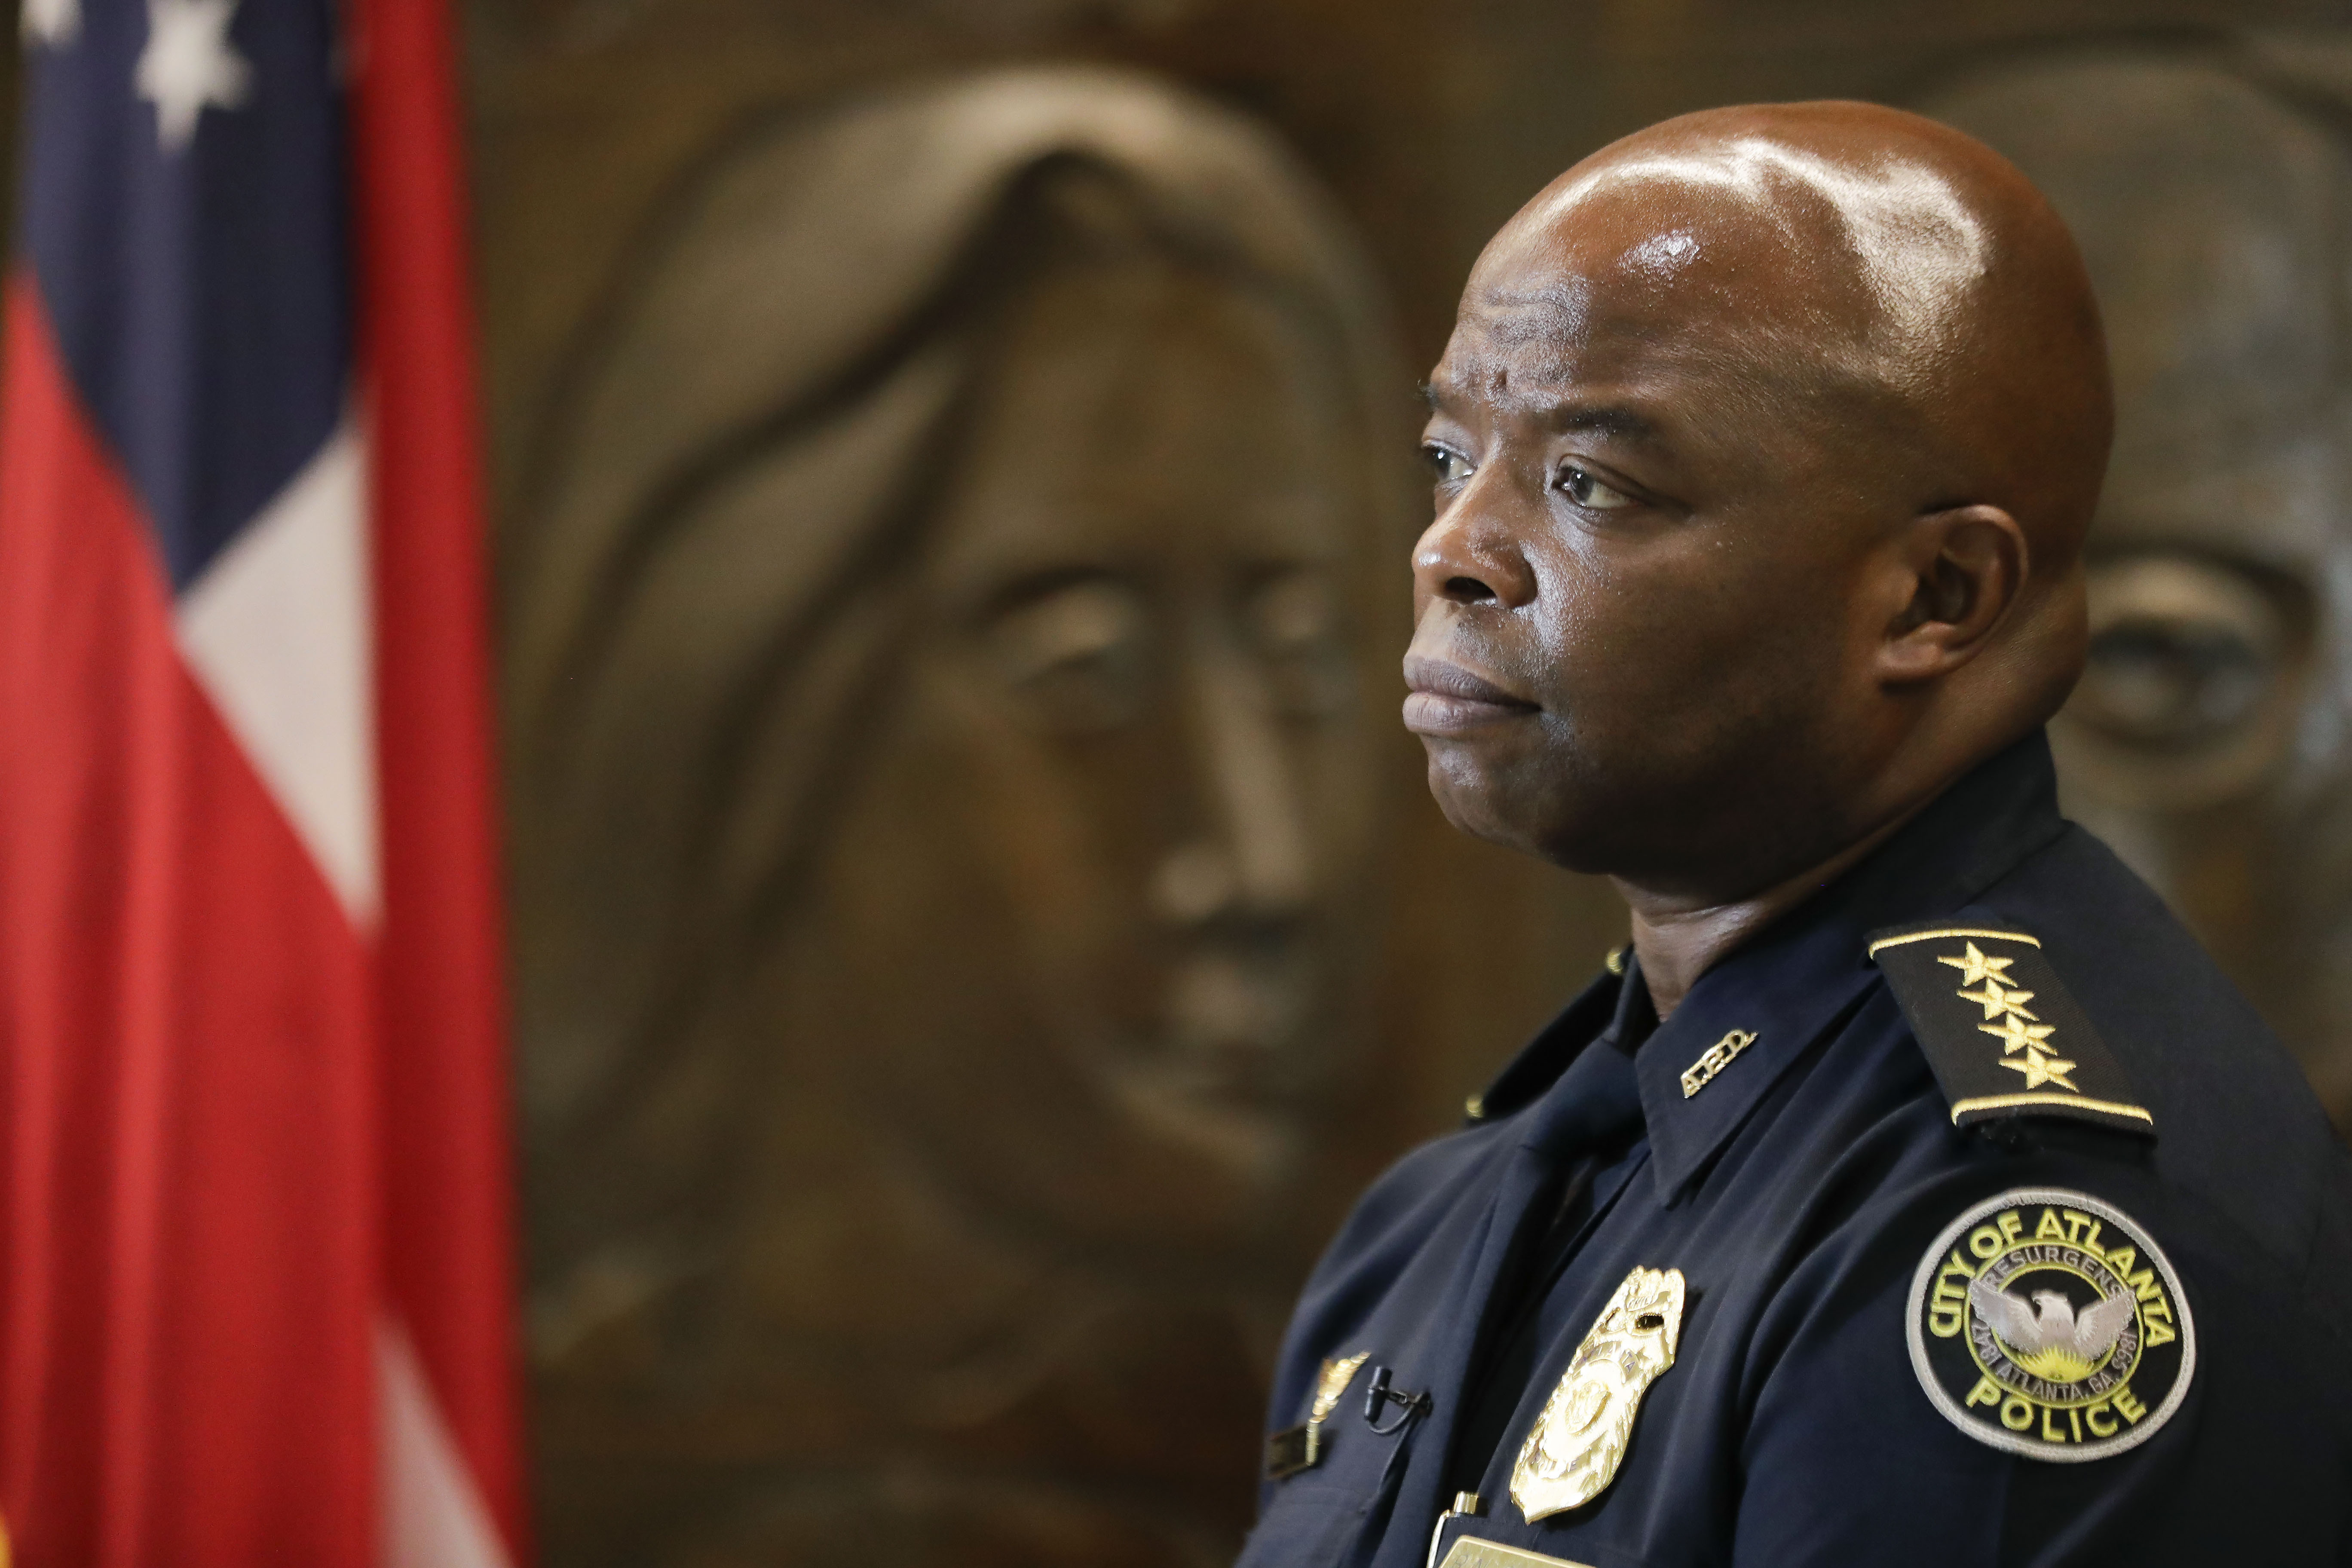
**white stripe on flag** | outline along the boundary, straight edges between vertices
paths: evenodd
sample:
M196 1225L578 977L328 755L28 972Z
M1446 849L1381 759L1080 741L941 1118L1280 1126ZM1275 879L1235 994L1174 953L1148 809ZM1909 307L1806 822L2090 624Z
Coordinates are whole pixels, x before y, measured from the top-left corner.
M349 413L311 460L180 597L176 616L178 639L184 657L357 926L373 931L379 908L379 854L373 689L373 623L366 510L367 453Z
M425 1373L404 1329L394 1320L379 1319L377 1337L380 1405L383 1568L508 1568L507 1554L478 1490L441 1416Z

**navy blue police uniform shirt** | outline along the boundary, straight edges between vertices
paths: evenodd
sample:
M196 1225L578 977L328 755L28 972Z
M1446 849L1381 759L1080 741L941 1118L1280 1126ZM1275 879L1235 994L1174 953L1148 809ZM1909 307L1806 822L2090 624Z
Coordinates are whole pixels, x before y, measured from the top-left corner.
M1307 1286L1282 1351L1270 1412L1267 1478L1242 1568L1487 1568L1558 1562L1607 1568L2352 1562L2352 1166L2290 1057L2150 889L2058 809L2048 745L2039 732L1974 770L1863 863L1712 968L1662 1025L1651 1015L1637 970L1599 978L1475 1100L1465 1129L1409 1154L1362 1198Z

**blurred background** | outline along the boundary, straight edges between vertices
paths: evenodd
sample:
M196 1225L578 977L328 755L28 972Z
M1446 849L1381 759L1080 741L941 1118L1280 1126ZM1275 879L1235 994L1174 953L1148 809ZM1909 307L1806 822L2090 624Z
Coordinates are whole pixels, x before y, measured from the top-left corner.
M1437 1131L1622 935L1609 890L1458 839L1433 812L1396 718L1408 545L1428 505L1412 451L1417 381L1443 347L1459 282L1486 237L1548 178L1612 138L1681 110L1737 100L1844 96L1916 106L1990 139L2044 185L2077 228L2107 308L2123 417L2095 561L2093 667L2056 733L2070 806L2161 887L2301 1054L2341 1125L2352 1103L2352 21L2318 0L471 0L466 10L480 305L498 517L539 1532L550 1565L1211 1565L1230 1558L1251 1515L1263 1380L1292 1291L1355 1189L1405 1146Z

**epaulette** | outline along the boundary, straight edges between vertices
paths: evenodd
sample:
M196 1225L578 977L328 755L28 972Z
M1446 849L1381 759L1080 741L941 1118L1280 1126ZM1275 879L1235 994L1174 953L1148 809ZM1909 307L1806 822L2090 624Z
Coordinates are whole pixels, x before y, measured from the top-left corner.
M1868 953L1885 973L1950 1105L1952 1122L1964 1126L2009 1118L2057 1116L2153 1137L2156 1124L2121 1067L2066 990L2035 937L2022 932L1930 923L1873 932Z

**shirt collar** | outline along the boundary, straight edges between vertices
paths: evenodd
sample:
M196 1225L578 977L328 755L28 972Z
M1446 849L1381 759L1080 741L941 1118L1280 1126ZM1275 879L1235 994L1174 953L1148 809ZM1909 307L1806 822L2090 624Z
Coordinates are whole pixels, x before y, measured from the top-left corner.
M1669 1199L1738 1128L1782 1073L1853 1007L1878 977L1865 952L1869 931L1961 908L2062 831L2053 767L2045 737L2038 730L1966 774L1864 860L1805 900L1710 969L1636 1053L1635 1064L1659 1195ZM1570 1061L1618 1017L1622 974L1601 976L1520 1053L1481 1098L1489 1115L1505 1114L1548 1094ZM1717 1070L1686 1094L1685 1076L1718 1045ZM1733 1030L1756 1037L1740 1046Z
M1866 955L1869 932L1962 907L2062 832L2053 766L2045 736L2038 730L1963 776L1864 861L1786 914L1706 973L1640 1052L1637 1062L1660 1196L1668 1197L1712 1156L1789 1066L1853 1007L1879 976ZM1705 1083L1686 1094L1685 1072L1736 1028L1757 1037Z

